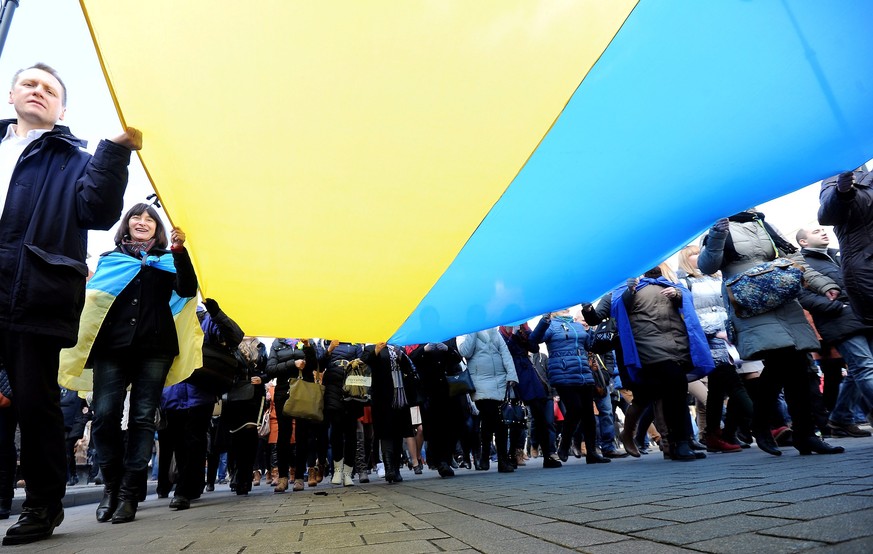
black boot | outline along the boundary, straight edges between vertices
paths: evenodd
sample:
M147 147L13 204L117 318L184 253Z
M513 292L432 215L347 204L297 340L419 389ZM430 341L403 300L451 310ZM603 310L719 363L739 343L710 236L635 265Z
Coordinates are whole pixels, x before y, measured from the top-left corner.
M108 466L101 466L101 472L104 477L104 490L103 497L98 505L96 512L96 518L98 522L105 522L110 521L118 505L119 482L117 472L112 468Z
M27 544L45 539L51 536L55 528L61 524L64 519L63 505L59 501L56 505L49 507L31 507L23 508L18 521L8 528L5 536L2 541L3 546L12 545Z
M112 517L111 522L114 524L131 522L135 519L138 503L136 500L120 500L120 503Z
M598 453L596 443L594 440L585 440L586 452L586 464L598 464L611 463L611 459Z
M675 461L692 461L698 459L698 457L692 449L688 441L680 441L670 447L671 459Z
M382 451L382 457L385 474L385 480L389 483L395 483L395 469L393 463L393 446L391 440L380 439L380 443Z
M139 472L133 472L125 471L121 481L118 496L119 504L113 515L111 520L113 524L124 523L130 522L134 520L138 506L138 500L140 495L139 486L139 481L140 477Z
M635 442L634 437L636 430L637 424L643 411L639 406L631 403L625 411L625 415L624 426L620 434L620 439L627 453L631 456L639 458L641 453Z
M807 437L794 437L794 447L798 450L801 455L808 455L814 452L820 454L837 454L842 453L846 450L840 446L833 446L815 436L811 436Z
M782 453L769 430L765 430L763 431L754 433L755 441L759 448L770 455L777 456L781 456Z
M504 452L498 452L498 473L508 473L516 471L509 459L507 454Z
M391 446L393 459L392 460L392 464L394 472L394 482L402 482L403 478L401 475L401 468L402 464L401 459L401 454L402 450L401 439L397 439L393 441Z

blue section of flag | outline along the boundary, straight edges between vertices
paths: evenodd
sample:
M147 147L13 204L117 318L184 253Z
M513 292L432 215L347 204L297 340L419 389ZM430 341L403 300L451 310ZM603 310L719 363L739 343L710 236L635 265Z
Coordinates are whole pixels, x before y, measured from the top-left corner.
M873 3L857 0L774 2L642 0L570 101L558 121L448 269L390 341L396 344L417 343L488 327L594 299L629 277L638 275L666 258L718 219L863 163L873 155L873 62L867 30L873 22ZM818 206L809 206L812 219Z

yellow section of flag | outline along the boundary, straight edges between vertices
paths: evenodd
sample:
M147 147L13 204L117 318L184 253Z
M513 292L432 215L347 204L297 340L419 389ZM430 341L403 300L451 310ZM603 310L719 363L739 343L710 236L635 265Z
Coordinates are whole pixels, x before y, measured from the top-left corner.
M434 284L536 148L572 94L637 3L629 0L527 1L516 0L346 1L309 2L282 0L250 2L179 0L81 0L123 121L144 130L141 157L174 223L185 229L202 290L218 301L249 335L319 337L370 342L385 340L398 328Z

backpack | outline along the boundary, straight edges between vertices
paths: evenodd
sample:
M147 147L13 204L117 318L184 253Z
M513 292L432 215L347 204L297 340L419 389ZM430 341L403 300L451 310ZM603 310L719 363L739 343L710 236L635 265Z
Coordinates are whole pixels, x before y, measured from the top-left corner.
M344 400L365 403L370 403L370 387L372 382L371 371L368 365L359 359L355 359L344 366L345 372L345 376L343 388Z
M252 368L256 366L260 357L260 353L259 348L260 342L257 337L245 337L238 347L239 351L246 363L248 367Z

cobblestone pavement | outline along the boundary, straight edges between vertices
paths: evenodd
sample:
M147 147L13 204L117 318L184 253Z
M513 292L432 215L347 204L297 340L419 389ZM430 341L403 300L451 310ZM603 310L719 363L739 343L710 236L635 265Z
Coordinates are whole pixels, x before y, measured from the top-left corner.
M664 461L658 453L591 466L572 458L562 469L541 469L541 460L532 460L513 474L459 470L457 477L446 481L427 469L421 477L404 470L404 483L389 485L380 480L345 488L324 484L298 493L275 494L263 484L246 497L236 497L225 486L206 494L187 511L170 511L166 500L151 495L141 506L135 522L121 525L97 524L94 517L98 487L74 487L68 492L66 518L50 540L3 550L24 552L105 553L131 552L290 553L349 553L408 554L449 551L544 554L562 552L618 553L707 552L732 554L806 552L873 553L873 439L831 439L849 451L837 456L800 456L790 447L777 459L754 448L735 454L712 454L705 460L687 463Z

